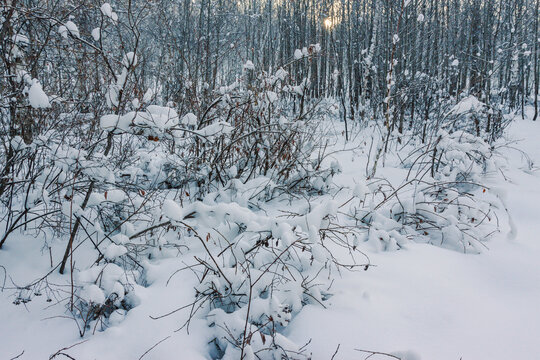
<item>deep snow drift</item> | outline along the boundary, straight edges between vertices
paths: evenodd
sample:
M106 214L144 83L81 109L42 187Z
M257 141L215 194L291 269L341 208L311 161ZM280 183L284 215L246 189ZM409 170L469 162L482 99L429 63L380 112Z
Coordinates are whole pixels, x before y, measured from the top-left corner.
M508 130L507 137L519 141L504 152L509 164L499 169L501 176L484 179L484 183L501 195L512 219L501 218L501 232L485 244L490 249L478 254L465 254L426 244L409 243L402 250L387 252L374 251L369 245L362 249L374 264L367 271L345 272L333 284L333 295L327 303L327 307L308 305L293 319L284 333L299 345L310 342L307 348L313 359L330 359L339 347L334 359L365 359L369 354L355 349L391 353L403 359L471 359L478 360L537 359L540 355L540 267L537 262L540 255L540 225L537 212L540 195L540 177L519 149L523 150L534 163L540 161L540 147L537 142L540 131L540 123L517 118ZM191 302L192 289L197 285L197 279L188 271L171 275L183 265L180 259L173 257L150 261L146 265L148 287L136 286L135 291L139 305L130 310L125 317L119 313L107 330L79 338L76 325L72 319L60 316L64 313L64 304L55 305L57 300L47 302L48 294L43 294L27 304L13 305L13 284L24 285L50 270L49 249L42 249L39 239L20 237L7 243L0 253L0 286L6 285L0 295L0 357L9 359L23 353L19 359L43 359L61 351L76 359L207 359L208 355L209 328L204 320L195 318L186 329L175 331L183 325L189 313L189 308L157 320L152 319ZM365 177L365 155L358 149L334 154L344 171L333 179L337 186L354 186L355 179ZM400 172L389 163L378 174L391 178ZM48 281L69 285L69 275L61 276L55 272ZM62 243L51 252L55 259L60 257L63 247ZM341 126L336 124L336 133L341 133Z

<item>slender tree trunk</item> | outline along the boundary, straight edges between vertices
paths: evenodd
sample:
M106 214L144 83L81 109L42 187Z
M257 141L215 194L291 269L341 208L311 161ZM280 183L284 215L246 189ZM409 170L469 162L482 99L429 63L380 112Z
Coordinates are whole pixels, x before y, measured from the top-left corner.
M533 121L536 121L538 117L538 106L539 84L540 78L539 74L538 59L538 51L539 51L538 47L539 39L538 40L539 35L538 31L539 17L539 7L540 1L536 0L535 17L535 24L534 48L534 98L533 103L534 101L534 107L535 111L534 112Z

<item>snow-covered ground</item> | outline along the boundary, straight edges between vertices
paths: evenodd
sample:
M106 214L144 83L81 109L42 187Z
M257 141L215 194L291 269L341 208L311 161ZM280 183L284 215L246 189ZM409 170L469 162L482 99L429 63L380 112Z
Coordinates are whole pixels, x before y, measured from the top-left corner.
M511 165L501 171L509 181L492 183L486 178L486 185L498 188L498 193L505 194L505 203L518 232L512 237L508 220L501 218L501 232L486 244L489 249L478 255L464 254L424 244L409 244L405 250L389 252L372 252L368 254L374 266L365 271L344 273L334 284L328 309L308 304L293 320L287 329L287 336L300 345L311 340L308 348L314 359L331 359L339 345L335 359L364 359L369 355L354 349L393 353L405 359L444 360L477 360L540 359L540 224L538 213L540 198L540 173L526 170L526 160L520 151L509 149L504 151ZM0 359L10 359L24 352L18 359L45 359L65 347L64 352L77 359L187 359L206 359L209 329L203 320L195 320L189 325L189 335L185 329L175 332L185 322L189 308L159 320L152 320L149 316L159 316L191 302L190 298L196 279L187 272L177 274L166 284L171 274L182 265L174 258L159 260L148 265L149 286L135 289L141 303L129 312L124 320L102 332L79 339L75 321L57 315L64 313L61 305L46 302L46 293L26 304L13 305L12 279L16 284L23 284L50 270L49 249L40 249L42 241L29 237L22 237L8 243L0 253L0 287L4 281L4 267L8 275L4 289L0 294ZM508 137L520 141L515 146L529 155L533 162L540 162L540 123L517 118L508 131ZM343 171L334 181L348 185L357 177L365 177L365 166L348 151L338 155ZM55 274L50 277L51 282L66 283L66 278ZM390 174L395 169L382 169ZM55 259L62 255L53 253Z
M506 195L506 204L517 229L517 236L512 240L508 224L502 224L502 232L487 244L490 250L478 255L467 255L424 244L412 244L404 251L369 254L372 262L378 266L366 272L345 274L334 289L337 293L332 299L332 306L327 310L312 306L306 307L288 329L292 339L299 342L311 337L314 359L330 359L340 343L337 359L353 359L364 358L355 349L408 354L410 359L472 359L476 360L517 359L539 359L540 354L540 223L538 215L540 194L540 173L524 172L521 168L525 161L520 152L509 150L506 154L512 167L503 171L509 182L500 184L486 184L502 188ZM516 146L527 153L536 164L540 158L540 147L536 139L540 131L540 123L517 119L509 130L509 137L520 141ZM353 176L354 168L343 166L348 170L343 176Z

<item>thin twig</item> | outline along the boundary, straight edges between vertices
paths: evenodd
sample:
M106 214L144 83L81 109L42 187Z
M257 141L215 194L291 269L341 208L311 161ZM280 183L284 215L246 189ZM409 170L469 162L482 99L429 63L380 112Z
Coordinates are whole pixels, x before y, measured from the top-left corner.
M366 360L375 355L380 355L385 356L399 360L403 360L401 358L391 354L387 353L374 351L358 349L353 349L356 351L357 351L370 354L363 360Z
M170 335L166 337L159 341L142 354L139 358L139 360L140 360L147 354L156 347L163 342L170 338L171 337Z
M339 343L334 353L331 358L331 360L335 360L334 359L338 352L340 347L340 345Z
M23 350L20 354L14 357L10 358L10 360L14 360L17 359L23 355L25 351Z

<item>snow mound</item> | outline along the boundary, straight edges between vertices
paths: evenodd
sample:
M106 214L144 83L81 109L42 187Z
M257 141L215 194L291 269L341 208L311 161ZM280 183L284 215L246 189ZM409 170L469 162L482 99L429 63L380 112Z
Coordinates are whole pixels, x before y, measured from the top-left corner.
M38 109L48 108L51 107L48 96L45 93L41 85L37 79L33 79L32 84L29 90L28 95L29 102L31 107Z
M481 102L475 96L471 95L462 100L450 110L450 114L459 115L475 111L482 110L485 106L485 104Z

